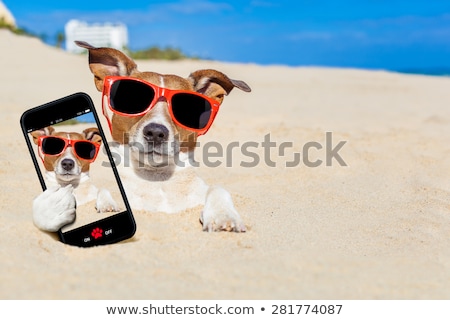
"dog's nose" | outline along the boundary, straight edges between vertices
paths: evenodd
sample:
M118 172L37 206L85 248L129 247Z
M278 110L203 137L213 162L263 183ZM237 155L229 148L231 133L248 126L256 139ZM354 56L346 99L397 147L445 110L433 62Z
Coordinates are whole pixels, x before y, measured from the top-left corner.
M155 123L151 123L147 125L146 125L143 130L143 134L146 140L155 144L160 144L165 141L167 141L169 134L169 130L163 125Z
M70 159L64 159L63 161L62 159L61 165L64 170L69 171L73 169L75 164L74 160Z

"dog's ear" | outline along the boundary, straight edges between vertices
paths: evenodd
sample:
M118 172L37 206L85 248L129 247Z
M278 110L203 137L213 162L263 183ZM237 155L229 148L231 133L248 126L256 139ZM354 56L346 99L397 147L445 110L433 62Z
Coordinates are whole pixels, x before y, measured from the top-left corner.
M234 87L238 88L246 92L250 92L251 88L243 81L230 79L224 74L218 71L210 69L203 70L199 70L191 73L188 79L191 83L194 89L194 90L222 103L224 96L229 94Z
M109 48L97 48L83 41L74 41L77 45L88 50L89 54L89 66L92 73L93 73L96 87L99 91L103 91L103 81L106 76L128 76L136 70L137 66L134 61L123 53L115 49Z
M30 133L33 138L33 142L37 145L38 143L38 138L41 136L50 136L55 131L53 127L49 126L38 130L33 131Z
M100 135L99 129L95 127L92 128L84 129L83 134L87 140L97 143L101 144L102 140L102 139Z

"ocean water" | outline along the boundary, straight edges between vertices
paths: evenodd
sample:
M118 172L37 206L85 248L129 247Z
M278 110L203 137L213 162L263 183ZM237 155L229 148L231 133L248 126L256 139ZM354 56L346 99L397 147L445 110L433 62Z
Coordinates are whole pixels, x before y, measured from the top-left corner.
M416 74L434 76L442 76L449 77L450 75L450 67L444 67L440 68L414 68L406 69L394 70L397 72L411 74Z

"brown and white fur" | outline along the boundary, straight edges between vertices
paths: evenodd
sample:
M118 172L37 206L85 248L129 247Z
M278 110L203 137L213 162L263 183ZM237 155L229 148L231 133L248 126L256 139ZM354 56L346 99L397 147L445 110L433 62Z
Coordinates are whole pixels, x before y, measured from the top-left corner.
M117 211L117 205L108 190L104 189L99 190L90 182L89 171L91 162L77 158L70 145L61 155L43 155L45 171L45 177L47 189L33 201L33 219L36 226L42 230L54 232L60 229L61 227L74 221L76 216L76 207L96 199L96 206L97 212L106 212ZM97 128L90 128L85 130L81 133L73 132L56 132L52 126L31 132L35 145L40 136L55 136L75 140L87 140L101 144L101 138Z
M246 226L235 208L230 193L218 186L208 186L194 171L188 160L193 156L197 138L196 134L181 127L174 123L169 115L166 98L160 98L155 105L147 114L137 117L126 117L115 114L110 114L112 125L112 137L118 146L113 151L124 157L127 152L132 162L127 166L122 160L118 167L132 209L156 212L176 213L203 204L203 210L199 217L205 231L229 231L242 232L246 231ZM196 71L185 78L174 75L165 75L152 72L140 72L133 60L118 50L107 48L96 48L84 42L76 41L79 46L89 50L89 67L94 76L95 86L102 93L104 77L109 76L127 76L141 79L164 88L195 91L203 94L221 103L226 95L235 87L247 92L252 91L245 82L231 79L219 71L209 69ZM102 101L104 105L108 102Z

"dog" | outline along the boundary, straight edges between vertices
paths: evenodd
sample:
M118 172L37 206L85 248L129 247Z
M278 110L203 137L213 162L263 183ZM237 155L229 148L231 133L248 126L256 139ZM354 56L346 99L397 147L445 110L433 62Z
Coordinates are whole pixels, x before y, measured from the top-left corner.
M242 232L246 231L246 226L234 206L231 195L220 186L208 186L194 171L188 159L192 159L199 132L193 132L174 121L168 107L170 90L182 90L198 93L209 98L219 106L234 87L250 93L250 87L243 81L231 79L221 72L209 69L195 71L185 78L174 75L165 75L152 72L139 72L135 62L122 52L111 48L97 48L83 41L75 41L77 45L88 50L89 56L89 67L94 76L94 82L98 91L103 92L102 103L104 114L108 114L108 98L105 94L105 77L120 76L144 81L158 87L154 90L169 91L166 95L162 94L156 98L152 107L144 113L131 117L114 112L108 118L113 140L117 143L116 152L124 159L125 153L129 153L132 165L126 166L123 160L119 165L120 175L132 209L150 211L159 211L169 213L175 213L203 204L200 220L204 231L229 231ZM186 104L186 109L191 106Z
M89 171L91 162L96 158L90 160L81 158L76 152L74 146L70 145L66 145L58 154L48 154L44 153L43 143L41 139L49 138L60 138L57 142L68 141L90 141L98 149L102 141L98 128L91 128L85 129L82 133L72 132L56 132L54 128L50 126L39 130L34 131L30 133L35 144L38 145L38 151L43 163L45 170L45 176L46 184L48 188L33 201L33 220L35 225L40 229L44 231L55 232L65 225L69 224L75 221L76 215L76 206L82 205L92 200L96 200L96 210L101 213L118 211L118 206L107 189L97 189L90 181Z
M203 231L224 231L245 232L247 228L233 203L231 195L220 186L209 186L197 176L191 163L198 136L205 133L211 125L220 105L234 87L247 92L251 91L250 87L243 81L231 79L221 72L210 69L195 71L186 78L174 75L165 75L152 72L139 72L135 62L121 51L110 48L97 48L83 41L76 41L77 45L88 50L89 56L89 67L94 76L94 82L98 91L103 92L102 101L103 112L107 119L114 142L110 144L112 153L118 156L117 166L132 210L143 210L147 212L175 213L202 205L203 209L199 218ZM69 198L60 199L67 211L72 204ZM149 106L146 110L133 110L134 105ZM131 84L134 92L120 89ZM61 209L54 214L64 214ZM191 124L194 113L196 118ZM130 163L126 163L125 159L130 159Z

